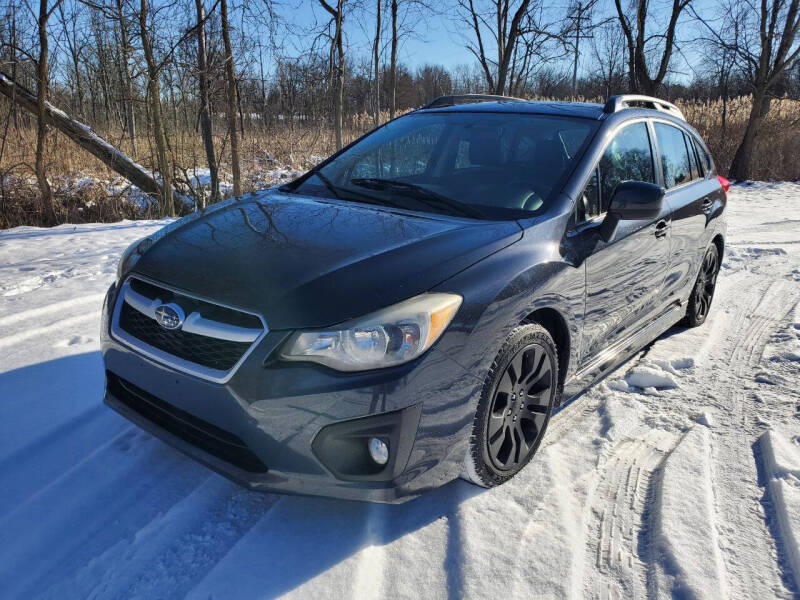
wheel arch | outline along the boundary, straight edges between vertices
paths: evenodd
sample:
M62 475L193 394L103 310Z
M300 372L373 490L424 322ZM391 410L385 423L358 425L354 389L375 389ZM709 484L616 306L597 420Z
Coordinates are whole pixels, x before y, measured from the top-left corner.
M553 339L556 345L557 352L559 379L559 385L563 387L569 366L570 353L571 349L569 328L565 319L561 313L552 307L542 307L532 312L525 318L523 322L528 323L537 323L546 329Z
M713 237L712 241L716 246L718 251L718 255L720 264L721 266L725 245L724 238L722 233L718 233Z

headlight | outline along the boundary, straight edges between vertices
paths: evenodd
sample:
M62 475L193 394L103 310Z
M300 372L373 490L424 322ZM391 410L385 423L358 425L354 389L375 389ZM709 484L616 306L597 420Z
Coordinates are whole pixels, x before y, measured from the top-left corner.
M143 253L152 246L153 241L149 236L142 239L137 240L127 247L120 257L117 268L117 282L124 275L134 267Z
M446 293L426 293L324 331L299 331L291 336L281 353L282 358L288 360L317 362L342 371L356 371L382 368L407 362L421 355L440 337L456 313L462 301L462 296Z

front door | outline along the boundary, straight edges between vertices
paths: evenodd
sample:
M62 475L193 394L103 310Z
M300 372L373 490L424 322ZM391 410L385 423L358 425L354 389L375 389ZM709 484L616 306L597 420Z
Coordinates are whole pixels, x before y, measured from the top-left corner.
M665 203L661 215L654 219L621 221L611 242L603 242L597 231L616 187L620 182L632 180L654 183L656 179L649 130L644 120L626 126L616 134L607 147L584 191L581 205L585 225L579 226L577 236L588 246L585 260L586 292L581 354L585 363L600 351L634 332L652 317L661 296L669 259L669 209Z

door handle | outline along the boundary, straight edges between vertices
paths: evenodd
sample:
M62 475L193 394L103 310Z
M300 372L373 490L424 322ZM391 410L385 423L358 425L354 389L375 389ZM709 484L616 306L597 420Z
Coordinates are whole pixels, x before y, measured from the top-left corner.
M713 198L707 197L703 199L702 204L702 212L706 214L708 214L711 212L714 202Z
M654 234L656 238L661 239L665 238L668 232L669 226L666 220L661 220L656 224Z

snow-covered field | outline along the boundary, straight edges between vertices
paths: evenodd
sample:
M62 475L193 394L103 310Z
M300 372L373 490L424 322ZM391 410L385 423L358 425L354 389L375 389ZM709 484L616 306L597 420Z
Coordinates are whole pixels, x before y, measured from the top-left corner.
M298 598L442 598L621 597L786 598L800 593L800 216L800 184L779 183L736 186L730 194L728 247L710 320L698 330L673 329L606 380L559 412L535 461L511 483L488 492L457 481L400 507L260 494L242 490L126 422L101 404L103 382L98 343L99 311L103 292L114 276L117 257L127 243L160 227L152 221L0 231L0 598L267 598L286 594Z

